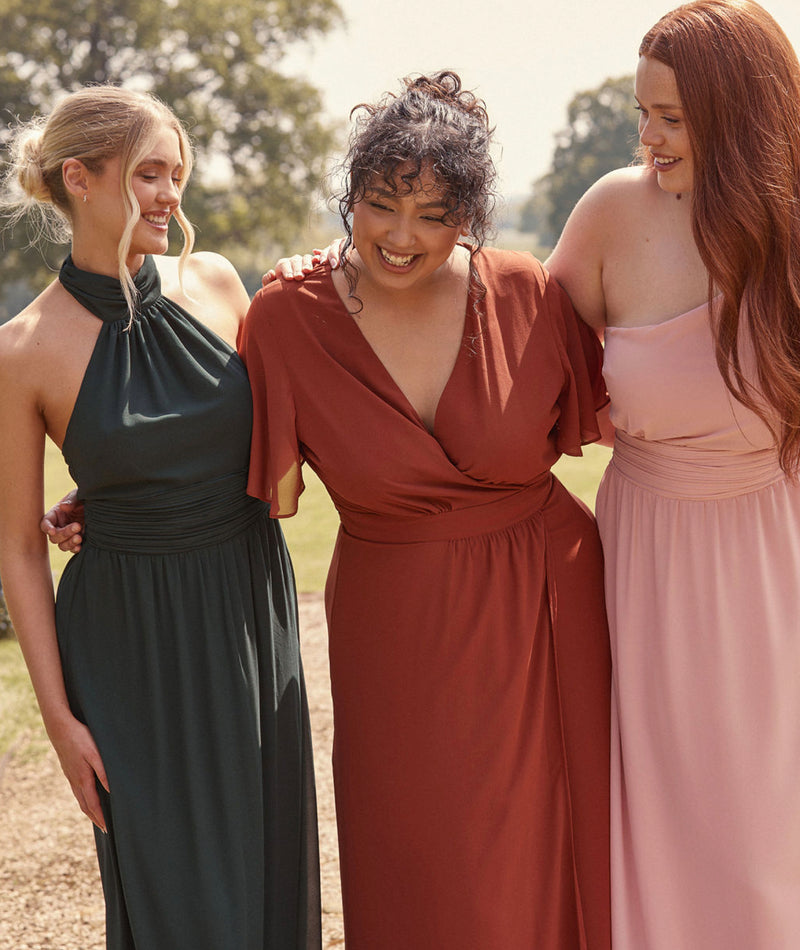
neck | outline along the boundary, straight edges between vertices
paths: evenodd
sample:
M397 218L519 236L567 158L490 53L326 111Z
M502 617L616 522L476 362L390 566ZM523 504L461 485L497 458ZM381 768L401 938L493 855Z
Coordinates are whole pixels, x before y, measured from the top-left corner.
M72 224L73 237L72 235L71 254L75 265L85 271L110 277L119 278L118 245L119 237L112 241L104 240L98 236L96 229L77 215ZM129 253L126 262L129 271L132 276L136 274L144 262L144 254Z
M119 264L115 256L86 250L74 242L72 243L71 254L75 266L84 271L114 278L119 278ZM144 255L130 255L127 261L127 268L133 278L144 262Z

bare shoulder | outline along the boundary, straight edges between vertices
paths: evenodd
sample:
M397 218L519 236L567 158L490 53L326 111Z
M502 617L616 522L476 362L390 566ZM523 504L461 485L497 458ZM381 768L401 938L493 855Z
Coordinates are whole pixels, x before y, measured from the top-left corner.
M3 405L15 407L21 413L26 405L33 412L43 411L63 396L62 390L71 382L76 365L83 366L94 344L99 324L56 280L18 314L0 327L0 387Z
M646 205L653 200L658 188L653 173L642 165L616 169L602 177L580 199L565 225L556 247L546 263L547 268L566 291L580 315L596 330L601 331L607 319L607 305L603 283L603 273L608 261L628 251L621 246L630 242L646 217Z
M22 310L0 327L0 364L4 376L17 370L28 371L34 362L43 355L48 354L57 343L62 331L64 313L76 308L74 300L57 281L50 285Z
M181 275L185 290L192 296L204 293L223 295L233 293L246 292L239 276L231 262L221 254L210 252L195 252L187 258L182 276L180 272L180 258L173 256L162 256L155 259L159 270L165 294L172 297L175 288L180 286Z
M189 257L186 267L186 273L187 279L196 279L202 286L220 293L232 292L240 289L244 292L244 287L238 273L231 262L221 254L203 251L194 253Z
M605 175L592 185L577 203L567 225L604 229L619 223L619 215L631 211L645 201L658 186L651 171L641 166L633 166L615 170Z
M249 296L236 270L229 260L222 255L211 252L197 252L189 255L181 275L178 257L160 257L156 259L162 283L163 293L196 317L233 346L250 302Z

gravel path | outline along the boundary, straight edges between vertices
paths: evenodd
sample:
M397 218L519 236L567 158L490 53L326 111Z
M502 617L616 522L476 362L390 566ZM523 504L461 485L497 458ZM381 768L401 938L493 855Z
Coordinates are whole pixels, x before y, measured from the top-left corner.
M52 752L31 766L20 754L31 737L24 737L0 763L0 950L104 950L104 910L90 824L79 811ZM332 716L329 685L326 632L321 594L300 596L300 613L305 671L315 747L321 848L324 950L344 947L330 759L332 736Z

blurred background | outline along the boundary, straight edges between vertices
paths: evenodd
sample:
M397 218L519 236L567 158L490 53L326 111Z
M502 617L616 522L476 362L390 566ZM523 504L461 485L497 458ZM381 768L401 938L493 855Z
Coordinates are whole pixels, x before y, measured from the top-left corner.
M546 3L540 0L487 3L482 0L409 0L393 6L366 0L109 0L37 0L0 0L0 169L10 125L47 110L66 92L90 82L112 82L152 91L173 106L191 132L197 151L196 171L184 203L198 230L197 248L222 251L234 261L251 293L258 288L262 271L282 253L325 243L340 227L328 201L331 174L346 140L350 108L397 87L403 75L451 67L485 100L496 129L496 154L502 194L496 243L547 254L576 198L601 174L631 160L636 125L631 82L641 36L670 6L662 0ZM0 259L0 322L19 310L51 279L65 253L62 247L30 248L31 232L22 224L3 232ZM772 0L767 5L793 41L800 40L800 7L795 0Z

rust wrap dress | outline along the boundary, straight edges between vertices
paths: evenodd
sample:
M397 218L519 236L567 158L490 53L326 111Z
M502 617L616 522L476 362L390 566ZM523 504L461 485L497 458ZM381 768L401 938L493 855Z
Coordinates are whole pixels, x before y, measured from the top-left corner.
M304 460L320 475L338 509L341 524L326 591L335 722L334 767L347 950L567 950L609 947L608 838L609 656L603 598L602 555L593 517L549 472L561 452L580 455L580 445L598 438L595 408L605 402L599 343L575 316L566 297L537 261L527 254L484 250L475 259L487 295L469 294L462 347L429 431L369 345L335 290L327 264L317 268L302 283L276 282L257 293L239 345L250 375L255 410L248 491L270 503L273 518L293 515L303 488L301 466Z

